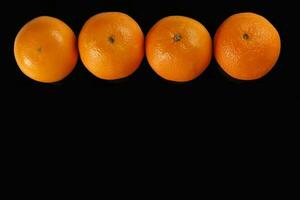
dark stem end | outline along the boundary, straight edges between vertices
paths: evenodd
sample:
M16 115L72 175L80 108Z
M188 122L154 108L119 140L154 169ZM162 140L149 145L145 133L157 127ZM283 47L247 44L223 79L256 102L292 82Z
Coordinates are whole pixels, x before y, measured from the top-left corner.
M176 42L179 42L182 38L183 37L179 34L175 34L173 39L175 43Z
M244 33L243 38L244 40L248 40L249 39L249 35L246 33Z
M112 35L108 38L109 43L114 44L115 42L115 37L116 36Z

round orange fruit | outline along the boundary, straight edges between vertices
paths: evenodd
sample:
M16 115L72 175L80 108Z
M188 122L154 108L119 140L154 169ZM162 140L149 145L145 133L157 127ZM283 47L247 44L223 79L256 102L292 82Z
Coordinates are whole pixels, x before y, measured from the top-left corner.
M96 15L90 18L84 25L79 36L79 51L81 59L86 68L93 74L99 78L107 80L113 80L125 78L135 72L141 63L144 56L144 35L141 29L135 20L123 13L117 12L104 12Z
M60 81L66 77L74 68L76 66L78 55L76 38L74 33L69 26L60 20L52 17L42 16L34 19L25 24L18 33L15 39L14 48L14 53L17 64L23 73L32 79L40 82L49 83Z
M164 79L177 82L188 82L198 77L208 66L211 60L212 52L212 43L210 35L206 28L199 22L190 18L182 16L169 16L158 21L151 29L147 35L146 40L146 55L149 63L153 70Z
M241 80L255 80L263 77L273 68L279 58L281 46L281 42L279 34L273 25L268 20L261 16L253 13L240 13L232 16L225 20L222 25L218 29L214 38L214 53L217 61L223 70L232 77Z

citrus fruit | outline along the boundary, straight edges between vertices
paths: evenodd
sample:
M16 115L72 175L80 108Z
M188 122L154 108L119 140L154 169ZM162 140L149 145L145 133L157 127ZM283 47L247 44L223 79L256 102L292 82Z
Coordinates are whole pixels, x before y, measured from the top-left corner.
M151 29L147 35L146 40L146 55L149 63L153 70L164 79L177 82L188 82L198 77L208 66L211 60L212 52L212 43L210 35L206 28L199 22L190 18L182 16L169 16L158 21Z
M70 27L60 20L52 17L42 16L34 19L25 24L18 33L15 39L14 48L14 53L17 64L23 73L32 79L41 82L50 83L59 81L66 77L73 70L76 65L78 56L76 38Z
M273 25L268 20L261 16L253 13L240 13L232 16L225 20L222 25L218 29L214 38L214 53L217 61L223 70L232 77L241 80L255 80L263 77L273 68L279 58L281 46L281 42L279 34Z
M107 80L114 80L124 78L135 72L139 66L144 56L144 35L141 29L135 20L123 13L117 12L104 12L96 15L90 18L84 25L79 36L79 51L81 59L86 68L93 74L99 78Z

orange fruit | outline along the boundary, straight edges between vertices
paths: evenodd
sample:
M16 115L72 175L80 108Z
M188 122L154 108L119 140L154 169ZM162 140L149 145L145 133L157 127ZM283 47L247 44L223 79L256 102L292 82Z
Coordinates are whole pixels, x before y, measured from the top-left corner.
M46 16L42 16L34 19L25 24L18 33L15 39L14 48L14 53L17 64L23 73L32 79L41 82L50 83L59 81L66 77L74 68L77 62L78 54L75 34L73 32L65 23L55 18Z
M198 77L207 67L211 61L212 51L212 43L210 35L206 28L202 24L195 20L184 16L169 16L158 21L151 29L147 35L146 40L146 55L149 63L155 72L163 78L171 81L180 82L185 82L190 81Z
M117 12L104 12L96 15L90 18L84 25L79 36L79 50L82 61L86 68L93 74L99 78L107 80L114 80L124 78L135 72L141 63L144 56L144 35L141 29L135 20L123 13Z
M261 16L253 13L240 13L232 16L225 20L222 25L218 29L214 38L214 53L217 61L223 70L232 77L241 80L256 80L266 75L273 67L276 63L280 55L281 43L279 34L273 25L268 20Z

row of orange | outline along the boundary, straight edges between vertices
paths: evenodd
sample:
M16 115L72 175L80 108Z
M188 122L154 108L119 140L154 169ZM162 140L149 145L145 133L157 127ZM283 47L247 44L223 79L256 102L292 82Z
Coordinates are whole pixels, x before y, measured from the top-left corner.
M214 38L214 45L208 31L201 23L191 18L180 16L171 16L162 19L155 24L148 33L145 39L141 29L134 19L123 13L115 12L104 12L91 17L84 25L79 35L78 42L74 33L64 22L52 17L38 17L25 24L16 36L14 47L14 53L18 66L25 75L36 81L48 83L60 81L68 75L75 68L78 58L78 52L85 67L93 74L101 79L112 80L124 78L135 72L141 63L145 54L150 65L157 74L168 80L179 82L186 82L196 79L209 66L213 52L218 63L225 72L234 78L242 80L253 80L261 78L271 70L279 58L281 45L280 36L272 24L262 16L252 13L242 13L233 15L224 21L217 31Z

